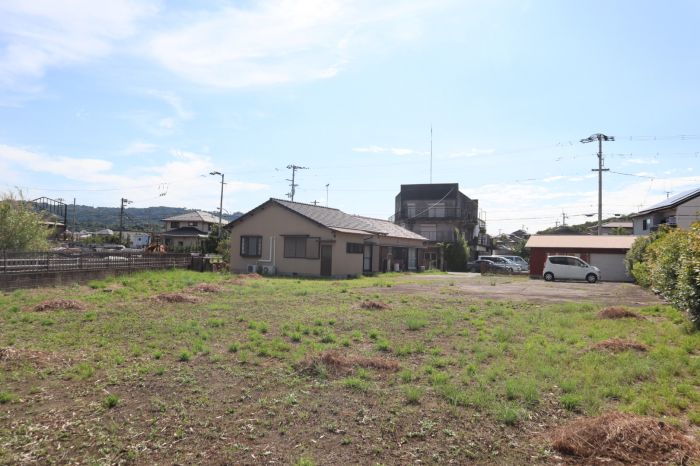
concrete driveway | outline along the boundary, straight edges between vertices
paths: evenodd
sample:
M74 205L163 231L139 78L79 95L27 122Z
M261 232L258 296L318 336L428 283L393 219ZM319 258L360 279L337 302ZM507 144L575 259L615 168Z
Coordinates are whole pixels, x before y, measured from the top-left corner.
M434 291L439 288L443 293L466 295L479 299L491 299L518 300L543 303L588 302L604 305L620 305L638 307L665 303L651 292L631 283L603 282L592 284L584 282L565 282L561 281L549 282L524 276L507 276L501 275L485 276L475 273L448 273L443 275L421 274L408 275L398 283L390 288L386 288L384 292L412 294Z

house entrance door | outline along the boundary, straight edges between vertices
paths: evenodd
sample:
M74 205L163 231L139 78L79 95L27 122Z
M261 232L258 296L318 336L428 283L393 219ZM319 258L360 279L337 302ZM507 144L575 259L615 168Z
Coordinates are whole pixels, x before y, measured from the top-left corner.
M321 253L320 255L321 265L320 276L331 276L332 266L332 245L321 245Z

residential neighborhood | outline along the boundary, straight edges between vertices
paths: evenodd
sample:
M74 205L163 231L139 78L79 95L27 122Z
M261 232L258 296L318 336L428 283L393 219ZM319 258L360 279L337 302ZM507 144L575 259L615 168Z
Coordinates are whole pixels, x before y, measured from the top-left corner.
M684 466L700 464L700 72L700 6L697 2L603 1L252 0L203 2L146 0L0 1L0 465L288 465L292 466L381 465Z

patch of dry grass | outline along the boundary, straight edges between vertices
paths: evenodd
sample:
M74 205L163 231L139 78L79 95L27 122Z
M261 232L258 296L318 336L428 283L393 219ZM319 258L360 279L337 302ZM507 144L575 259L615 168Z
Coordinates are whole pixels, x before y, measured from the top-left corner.
M200 300L198 298L189 294L183 293L163 293L154 297L153 299L159 302L164 303L196 303Z
M62 310L85 310L86 306L85 304L81 302L76 300L62 299L53 299L41 303L34 307L34 311L40 312Z
M391 307L389 305L385 303L380 301L366 300L361 303L360 306L362 309L373 310L383 310L388 309Z
M611 319L632 318L640 320L645 320L644 317L624 307L618 306L613 306L602 309L598 314L598 317L602 319Z
M194 292L214 293L218 293L222 291L222 287L221 286L209 283L200 283L189 289Z
M317 365L322 364L330 371L337 374L341 374L350 372L356 367L370 368L390 372L397 372L400 368L399 360L377 357L369 357L346 355L338 351L327 351L308 356L298 364L298 369L304 373L315 373Z
M597 343L590 348L591 350L606 351L617 353L629 350L633 350L641 352L646 352L648 349L646 345L632 340L628 340L615 338L613 339L604 340Z
M577 464L689 464L700 458L700 450L696 442L676 428L652 418L612 412L593 418L586 418L575 421L557 430L552 437L552 446L558 452L575 458Z

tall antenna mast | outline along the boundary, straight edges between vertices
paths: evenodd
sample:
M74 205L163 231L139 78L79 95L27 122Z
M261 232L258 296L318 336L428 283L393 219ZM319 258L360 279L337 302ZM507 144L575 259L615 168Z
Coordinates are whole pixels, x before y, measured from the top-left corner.
M433 136L432 123L430 126L430 182L432 185L432 175L433 155Z
M290 164L285 168L293 170L292 171L292 178L291 180L287 179L287 181L290 181L290 185L291 189L289 193L287 195L293 203L294 199L295 193L295 188L299 186L295 183L295 174L297 170L306 169L308 169L308 167L298 166L294 164Z

